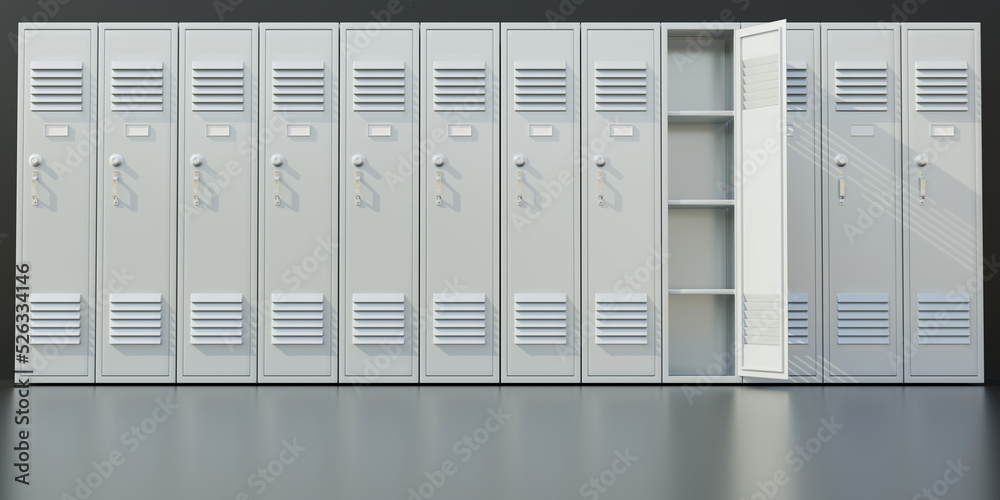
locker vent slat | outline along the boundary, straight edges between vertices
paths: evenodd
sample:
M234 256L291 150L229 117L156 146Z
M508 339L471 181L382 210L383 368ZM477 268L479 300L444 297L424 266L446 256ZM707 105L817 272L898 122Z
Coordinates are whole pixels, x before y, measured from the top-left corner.
M871 62L835 62L836 111L864 111L871 112L888 110L888 65L883 61Z
M630 294L595 294L595 328L596 332L595 339L597 345L644 345L648 343L648 304L647 295L643 293L632 293Z
M30 67L30 111L68 112L83 111L83 65L81 61L67 62L33 61Z
M942 294L918 293L918 316L917 323L919 344L960 345L971 343L971 311L969 294L950 293Z
M741 80L742 90L741 94L743 109L753 109L762 107L779 105L780 93L780 64L779 57L777 53L746 59L741 62Z
M163 311L162 304L162 295L157 293L110 293L109 298L109 343L113 345L159 345L162 341Z
M30 334L30 344L35 345L76 345L81 343L82 307L81 294L69 293L33 293L28 297L29 309L28 313Z
M515 111L540 111L561 112L567 110L567 71L565 61L556 62L515 62L515 78L514 93Z
M886 345L890 343L890 324L889 295L885 293L842 293L837 295L837 343L844 345Z
M647 68L644 60L635 62L595 62L594 92L595 98L595 110L600 111L640 112L647 110Z
M442 293L433 295L433 343L441 345L482 345L486 343L486 337L488 316L486 308L486 299L484 293Z
M809 296L805 293L788 293L788 343L795 345L807 345L809 342L809 333L808 329L809 315Z
M405 110L405 65L401 62L355 62L353 66L353 111L377 111L400 112Z
M325 110L325 68L323 62L274 62L272 68L272 110L277 111L305 111L320 112Z
M403 345L405 340L405 295L400 293L355 293L352 297L352 342L357 345L376 344L390 344Z
M482 62L434 62L433 107L435 111L486 111L486 65Z
M792 111L796 112L808 110L808 72L806 62L788 61L786 67L786 99L787 111Z
M239 112L244 110L244 64L240 62L205 61L192 63L192 110L197 111L224 112L224 111Z
M192 293L190 301L191 313L190 317L191 343L197 345L238 345L243 343L243 294L234 293Z
M271 297L271 344L276 345L322 345L324 341L324 296L320 293L273 293Z
M926 62L919 61L915 63L916 111L968 111L969 91L968 64L964 61L942 61Z
M111 97L112 111L131 112L141 111L154 112L163 110L164 74L162 62L131 62L113 61L111 69Z
M782 300L780 295L772 294L744 294L742 319L743 331L743 343L747 345L763 345L776 346L782 344L782 320L781 316Z
M515 344L554 345L567 345L568 331L567 295L560 293L523 293L514 295L515 305Z

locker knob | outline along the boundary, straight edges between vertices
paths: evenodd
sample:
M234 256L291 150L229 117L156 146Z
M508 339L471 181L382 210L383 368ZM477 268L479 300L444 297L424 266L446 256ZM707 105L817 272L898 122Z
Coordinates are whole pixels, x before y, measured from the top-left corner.
M40 167L43 161L42 157L40 155L36 154L31 154L33 155L30 155L28 160L30 165L33 167Z
M928 164L928 158L925 154L920 154L915 157L915 162L918 167L926 167Z
M845 154L844 156L843 154L838 154L840 155L835 156L834 160L836 165L839 167L844 167L848 164L848 159Z
M518 154L514 156L513 161L516 167L523 167L526 163L526 159L525 155L521 154Z
M271 158L271 162L273 166L278 167L282 166L284 164L285 160L284 156L280 154L274 154Z
M599 154L594 156L593 160L595 165L599 167L601 167L605 166L607 162L607 158L604 154Z
M437 154L433 156L432 161L434 165L438 167L442 167L445 163L446 160L443 154Z
M199 167L203 165L205 160L205 159L202 155L198 154L193 154L190 158L190 163L195 167Z
M109 164L113 167L121 167L124 161L122 156L116 153L111 155L109 159Z
M361 154L355 154L352 158L352 164L357 167L361 167L365 164L366 160L364 156Z

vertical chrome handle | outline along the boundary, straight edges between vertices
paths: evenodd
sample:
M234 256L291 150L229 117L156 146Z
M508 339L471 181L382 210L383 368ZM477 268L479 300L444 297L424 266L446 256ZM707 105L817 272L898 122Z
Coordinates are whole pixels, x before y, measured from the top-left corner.
M838 170L839 186L839 195L838 204L843 207L846 193L845 184L845 175L843 169L848 163L848 159L846 155L842 154L837 154L834 158L835 165L842 170Z
M604 184L605 174L603 170L598 172L597 176L598 180L598 206L604 206Z
M280 206L279 186L280 184L280 171L275 169L274 174L274 202L275 206Z
M517 188L517 206L523 206L523 171L519 170L516 172Z
M361 206L361 185L362 175L361 171L355 171L355 206Z
M843 171L838 171L839 181L839 205L843 207L845 200L845 196L846 192L845 185L845 175Z
M442 171L439 170L435 171L436 189L436 205L441 207L442 203L442 181L443 175Z
M37 192L38 171L32 171L31 182L31 188L32 206L38 206Z
M195 171L193 175L193 202L194 206L200 206L199 191L199 187L200 171Z
M118 189L119 171L115 169L112 174L112 194L113 206L118 206L119 204Z
M919 176L919 203L921 206L925 206L926 192L926 179L924 171L920 171Z

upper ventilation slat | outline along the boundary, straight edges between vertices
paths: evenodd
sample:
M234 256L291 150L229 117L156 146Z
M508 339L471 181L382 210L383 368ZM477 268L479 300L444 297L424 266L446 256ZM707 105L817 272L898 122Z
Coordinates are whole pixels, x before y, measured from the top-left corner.
M33 61L30 66L30 111L59 112L74 112L83 110L83 63L79 61L58 62L54 61Z
M405 90L406 76L405 67L402 62L382 61L358 61L353 64L353 111L376 111L399 112L405 111Z
M238 112L244 110L245 101L244 66L242 62L222 61L197 61L192 63L192 110L197 111L221 112L228 111Z
M642 112L647 110L648 91L647 66L645 61L627 62L595 62L594 91L596 111Z
M859 62L835 62L836 111L860 111L875 112L888 110L888 65L883 61L863 61Z
M917 111L968 111L969 91L968 62L964 61L917 61L915 65L915 106Z
M303 61L301 62L273 62L272 67L272 110L277 111L293 111L320 112L325 110L325 70L324 63L318 62Z

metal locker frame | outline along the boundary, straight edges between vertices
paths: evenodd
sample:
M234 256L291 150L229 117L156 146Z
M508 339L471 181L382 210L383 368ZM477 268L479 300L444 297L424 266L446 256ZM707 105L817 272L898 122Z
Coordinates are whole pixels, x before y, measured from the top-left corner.
M984 332L983 311L986 306L983 290L984 281L982 190L982 134L981 35L979 23L902 23L900 31L901 39L901 72L905 75L902 79L902 133L900 141L904 151L901 155L902 168L903 218L903 271L902 308L903 314L902 329L904 378L906 383L981 383L985 380L984 365ZM969 78L968 84L970 107L975 121L968 128L973 128L976 207L975 223L971 225L976 234L975 259L971 264L975 266L973 291L969 283L956 281L955 288L940 291L955 292L964 288L971 297L970 333L973 338L969 341L976 350L976 375L913 375L914 359L919 356L921 350L934 350L934 344L919 344L918 325L913 324L918 319L920 294L913 292L914 283L913 274L920 272L919 267L914 267L910 251L917 244L911 241L912 210L918 209L913 202L922 193L912 184L914 177L908 174L914 170L915 160L910 144L911 116L920 116L922 112L912 109L915 101L915 89L911 82L917 68L909 66L909 43L907 35L911 30L971 31L974 39L973 53L969 61L974 78ZM935 181L929 177L926 181L927 198L933 200ZM945 111L946 123L956 115ZM932 154L929 163L933 166L936 160Z
M834 164L834 155L842 153L831 146L829 105L837 99L833 93L836 87L832 82L836 75L827 70L830 64L828 34L832 30L892 31L892 36L887 38L893 45L893 61L887 61L889 85L896 89L901 88L898 73L901 66L900 29L899 23L821 23L822 80L823 150L822 156L823 188L823 259L824 305L823 309L824 353L824 383L903 383L902 350L903 335L901 330L903 314L901 305L903 276L901 261L896 261L894 282L889 301L889 318L894 318L896 327L890 334L890 342L895 342L895 351L887 354L895 356L896 376L860 376L848 374L833 363L831 346L837 341L837 330L831 326L837 316L836 293L832 290L831 275L831 191L828 183L834 182L832 176L836 174L837 168ZM893 119L895 146L894 173L896 185L896 197L900 196L900 163L901 111L897 105L898 99L890 99L887 104L895 111ZM902 237L902 225L897 218L894 238L896 251L891 254L901 260ZM851 177L847 174L845 183L848 200L851 195ZM844 293L868 293L868 291L850 290ZM853 188L856 193L860 184L853 182ZM900 200L896 199L893 205L898 207ZM885 360L890 366L894 360Z
M257 272L257 217L258 183L257 179L258 117L258 96L257 79L259 56L259 38L258 23L179 23L179 94L178 113L179 166L178 203L178 322L177 379L179 383L255 383L257 379L257 297L258 291ZM246 142L234 145L240 155L245 143L249 182L247 223L252 224L251 241L233 243L236 247L245 246L251 264L247 270L249 285L242 303L242 321L246 322L247 368L246 374L236 375L185 374L185 350L191 343L191 298L192 294L209 293L217 297L204 297L208 303L217 304L209 312L216 321L230 318L218 318L220 314L231 313L233 297L218 297L222 295L235 295L187 289L184 276L188 256L184 250L186 222L189 211L193 211L193 180L186 175L188 165L193 165L191 156L200 155L199 151L186 149L187 114L191 112L187 108L191 93L186 49L187 45L186 35L189 30L238 31L249 31L251 36L250 51L243 74L244 88L250 91L244 97L244 106L251 111L247 123L248 132ZM215 345L233 354L232 345L219 344ZM211 162L211 158L201 160Z
M419 205L420 209L420 288L421 320L419 326L420 381L424 383L496 383L500 381L499 248L500 219L497 208L500 184L499 139L500 128L499 109L501 84L499 23L420 23L420 145ZM431 129L429 120L436 115L435 92L439 69L430 48L430 31L490 32L492 49L484 71L486 99L482 118L471 115L471 109L449 110L459 115L456 124L450 116L443 119L448 130ZM435 246L431 241L431 221L438 210L455 210L450 219L463 218L467 226L488 228L489 285L483 287L481 275L476 277L477 285L471 285L463 275L483 273L483 262L474 265L455 256L450 270L435 269L429 260ZM491 152L488 162L471 162L467 154L459 158L467 170L489 168L489 197L485 201L490 210L489 225L479 213L463 214L473 202L466 201L453 206L449 203L452 175L467 188L474 187L452 170L453 145L460 149L461 140L450 137L475 137L479 145L486 146L488 139ZM471 324L464 322L470 313L463 310L458 313L463 317L439 318L438 298L446 302L471 304L469 308L482 308L484 327L482 345L473 338L452 337L452 342L462 342L466 345L436 342L438 327L458 333ZM455 240L465 240L470 234L453 229L449 246L455 246ZM446 275L444 289L432 284L432 274ZM472 362L465 356L488 359L488 363ZM489 374L471 373L484 368L488 368ZM445 358L449 365L456 361L462 366L443 366ZM483 133L487 126L491 132L487 139ZM453 135L452 127L463 127ZM431 360L435 353L444 359ZM432 374L436 369L448 374ZM466 248L464 253L479 254ZM446 315L451 311L443 310L439 314Z
M501 324L502 333L500 343L501 383L577 383L581 381L581 296L581 175L579 151L581 151L581 108L580 104L581 80L581 31L579 23L501 23L501 108L501 145L500 150L501 196ZM569 31L573 39L573 54L572 67L567 68L566 107L572 118L560 135L568 135L570 156L567 160L572 182L568 196L572 205L572 246L572 284L566 298L566 318L569 323L567 331L568 344L552 346L537 346L529 344L526 348L538 347L549 348L560 359L568 358L572 368L571 375L513 375L510 364L514 361L511 351L518 348L510 343L516 342L516 296L520 288L511 281L511 249L513 244L510 226L516 190L512 193L511 169L516 167L515 155L522 153L510 145L511 116L515 111L511 107L515 102L513 85L505 85L516 71L509 63L508 37L515 31ZM526 290L525 293L546 293L556 289L547 290L539 289ZM544 120L535 125L543 126L548 123L556 124L551 120ZM525 164L531 159L525 158Z
M99 23L98 59L102 70L98 93L99 111L97 190L97 289L102 291L97 314L99 342L96 351L96 382L131 383L171 383L176 381L177 227L177 161L178 27L177 23ZM112 45L106 42L108 30L141 33L164 31L169 33L170 53L162 68L162 105L155 116L143 110L115 110L112 96L116 83L112 74L116 69L113 61L106 56ZM136 244L123 239L105 241L110 224L104 218L115 210L127 211L150 210L149 196L162 194L162 186L152 185L140 175L130 175L130 152L136 154L145 147L138 145L129 147L114 136L157 138L167 135L164 154L149 170L166 169L167 184L165 206L151 207L168 213L166 234L156 234L165 238L166 262L150 260L136 271L109 261L113 252L126 252L142 261L152 258L142 250L151 244L143 235L133 234ZM117 374L106 373L109 350L116 349L110 332L115 323L122 327L120 331L139 335L126 335L117 342L120 349L138 352L117 354L118 361L129 361L132 367L116 369ZM152 358L162 358L165 373L154 375L135 371L138 365L150 370L155 364ZM146 342L153 316L158 316L159 340L154 346ZM131 180L147 193L147 200L129 207L131 197L142 196L128 186ZM164 273L160 278L160 288L150 287L149 275ZM118 280L124 280L130 275L139 285L125 282L122 290L113 290ZM136 73L125 66L123 76L135 80ZM111 299L110 294L121 296L122 305L116 307ZM117 194L120 182L125 206L120 207ZM109 139L118 142L117 147L108 147ZM133 121L131 113L140 113L138 119ZM122 108L128 107L128 102L121 102ZM136 127L134 136L129 127ZM143 315L133 319L128 315ZM116 123L122 128L113 128Z
M17 227L16 262L29 264L29 307L32 302L31 295L37 295L40 266L40 262L29 262L34 256L24 250L25 232L36 231L43 228L26 226L25 213L38 207L24 205L27 196L24 192L36 181L45 189L46 177L29 180L22 170L34 171L29 155L42 154L37 168L44 174L47 169L46 153L30 151L25 144L27 111L29 86L24 82L30 73L25 46L28 40L48 32L72 30L77 31L89 31L90 52L88 58L82 62L81 95L87 97L82 110L90 113L89 121L90 131L83 140L87 141L86 153L79 154L80 136L74 133L69 123L77 124L83 122L58 119L53 125L68 124L64 132L52 130L53 136L74 140L75 154L81 157L78 168L86 168L89 180L87 187L88 199L88 239L83 253L87 256L87 287L68 293L80 296L78 323L80 342L84 351L85 367L74 375L47 375L43 369L53 361L65 361L58 353L72 342L61 343L29 344L30 367L15 363L15 370L29 369L32 383L91 383L95 382L96 300L96 217L94 205L96 193L96 167L97 101L96 97L98 60L97 23L45 23L42 27L29 23L18 23L18 33L20 42L18 53L18 93L20 100L17 109L17 194L16 207ZM72 298L64 296L65 289L49 289L41 293L48 295L46 302L63 304L55 310L73 313ZM58 318L37 317L31 309L28 313L30 323L34 320L53 320ZM47 359L39 370L39 357ZM35 345L43 346L41 356ZM39 69L61 69L55 67Z
M404 342L409 341L409 351L396 354L383 346L383 354L365 357L372 374L347 375L347 359L355 348L351 341L350 318L352 314L353 291L348 289L349 272L348 257L347 215L350 210L355 210L355 181L361 182L363 188L365 180L353 178L358 168L353 165L352 156L363 152L347 148L349 105L340 105L340 137L341 191L339 240L340 244L340 299L338 358L340 381L348 383L415 383L419 381L419 319L412 317L420 312L419 295L419 183L416 179L420 168L419 111L420 80L419 75L420 46L419 39L420 29L418 23L390 23L379 25L370 36L364 31L372 29L372 23L340 23L340 75L342 100L351 95L347 52L351 46L347 39L351 32L357 32L369 38L375 38L388 31L407 31L411 33L410 57L416 66L410 68L413 88L406 90L412 98L413 108L408 109L413 127L409 172L400 172L398 177L406 179L412 184L410 193L412 204L409 234L413 250L409 252L410 284L407 290L364 290L364 294L376 294L382 297L365 297L367 301L399 300L403 304ZM409 375L380 375L379 362L384 359L390 364L398 356L409 357ZM385 297L398 294L403 297ZM361 190L362 196L368 192Z
M260 100L258 115L261 141L258 154L259 184L258 257L258 383L335 383L338 379L337 343L339 292L338 268L339 152L339 119L340 32L338 23L261 23L259 29L258 93ZM268 37L271 32L308 32L326 32L330 38L329 55L321 58L304 59L298 56L286 64L286 83L314 77L316 68L304 63L322 62L322 111L308 108L315 94L285 94L285 101L291 101L281 110L275 109L273 80L279 68L268 68ZM301 253L303 272L308 258L331 267L324 287L294 285L294 291L283 289L290 284L284 277L290 271L288 261L271 262L267 246L276 245L276 249L287 248L288 230L292 236L302 236L292 251ZM298 196L301 190L316 188L307 176L320 170L330 177L320 199L326 201L329 223L326 228L317 227L310 213L300 213L303 197ZM322 163L294 146L298 141L308 141L315 145L312 150L326 146L330 158ZM268 214L278 210L292 210L305 225L290 226L279 221L269 222ZM301 356L314 363L325 355L329 364L325 374L317 367L304 368L307 361L296 361ZM269 357L273 354L285 367L276 374L269 374ZM316 120L315 115L329 117L330 135L322 138L316 124L328 125L325 120ZM276 318L275 295L281 297L281 307L290 318ZM275 342L275 327L287 334L280 345ZM319 54L324 50L317 46L302 48ZM318 317L321 323L317 344L315 322ZM330 252L324 259L316 258L317 252ZM329 242L330 248L325 250L323 239ZM301 284L309 280L296 276ZM292 87L311 90L316 87ZM269 189L272 181L276 189ZM318 196L312 192L305 196Z

